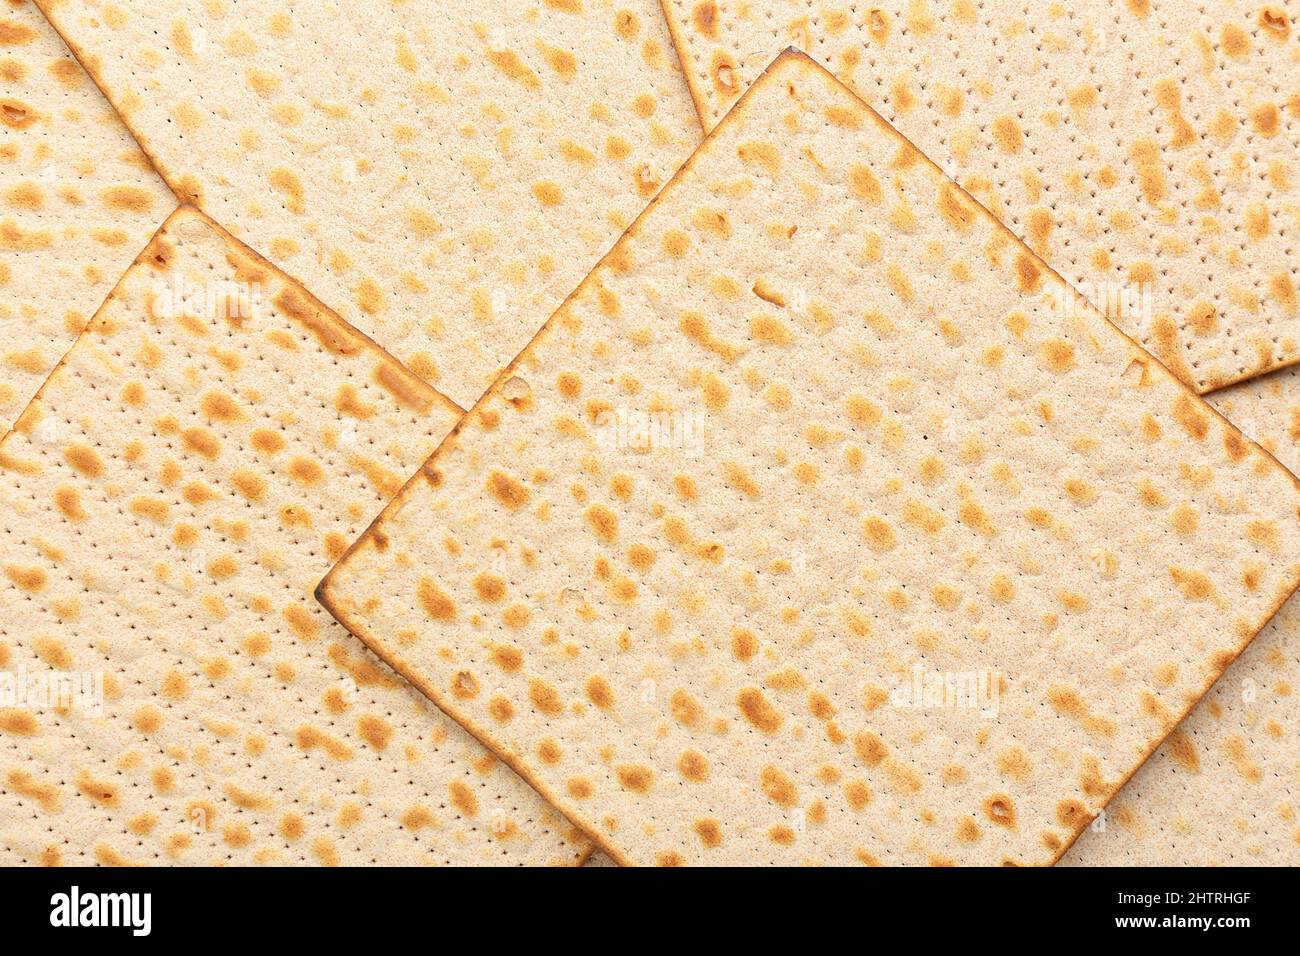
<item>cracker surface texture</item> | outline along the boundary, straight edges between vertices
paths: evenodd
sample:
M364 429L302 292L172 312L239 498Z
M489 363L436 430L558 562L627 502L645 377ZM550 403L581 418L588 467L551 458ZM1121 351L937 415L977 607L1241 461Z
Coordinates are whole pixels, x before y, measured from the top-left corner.
M129 265L177 203L98 90L39 11L23 0L0 6L0 437L10 427Z
M1019 0L915 0L823 5L800 0L663 0L702 121L710 129L772 58L789 44L802 48L854 89L1086 296L1201 393L1300 361L1300 13L1295 4L1177 0L1082 0L1024 3Z
M176 193L204 210L449 397L468 408L520 350L698 143L699 125L657 0L496 0L492 3L356 0L345 9L324 0L120 0L108 5L45 1L43 8L99 82Z
M1295 787L1300 750L1295 730L1300 726L1300 601L1290 600L1113 801L1102 824L1089 827L1061 861L1069 865L1253 865L1300 866L1300 806ZM1290 369L1218 392L1212 400L1216 407L1294 472L1300 471L1300 371Z
M1072 301L1062 280L845 87L802 53L779 58L317 590L337 618L526 776L620 863L1051 863L1295 589L1300 572L1297 480L1090 307Z
M315 581L457 419L453 405L192 209L177 211L127 274L0 447L0 668L7 682L0 710L0 862L55 864L528 864L578 862L586 846L538 795L329 618L311 597Z

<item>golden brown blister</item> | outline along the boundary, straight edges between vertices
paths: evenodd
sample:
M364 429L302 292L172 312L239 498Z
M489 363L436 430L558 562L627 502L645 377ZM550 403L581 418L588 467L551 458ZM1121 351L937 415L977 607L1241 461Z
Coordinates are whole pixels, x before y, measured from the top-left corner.
M98 81L177 194L205 210L464 408L473 403L699 142L699 126L657 0L497 0L491 3L353 1L341 30L336 5L268 0L121 0L104 6L42 0L42 7Z
M42 388L0 448L0 670L6 680L86 679L85 695L54 700L24 691L0 704L0 860L12 863L279 864L527 864L579 862L588 847L532 790L330 619L311 598L314 582L456 421L456 407L196 211L184 207L170 218Z
M40 12L25 0L0 6L0 436L5 433L154 231L178 204L107 103Z
M1046 863L1054 860L1293 591L1300 577L1297 481L1090 307L1070 303L1063 282L871 110L807 57L787 52L765 74L317 590L337 618L520 771L620 863ZM949 707L906 697L914 674L926 681L983 673L997 693Z
M1014 0L905 0L829 5L799 0L663 0L704 128L711 128L773 56L788 44L803 48L850 86L1178 376L1202 393L1300 361L1300 167L1300 24L1294 4L1233 1L1211 4L1180 0L1080 0L1026 3Z
M1069 865L1255 865L1300 866L1300 804L1293 785L1300 754L1296 731L1300 724L1300 603L1293 597L1239 657L1186 719L1118 794L1102 818L1087 830L1061 861ZM1212 398L1216 407L1293 471L1300 471L1300 372L1290 369L1224 390Z

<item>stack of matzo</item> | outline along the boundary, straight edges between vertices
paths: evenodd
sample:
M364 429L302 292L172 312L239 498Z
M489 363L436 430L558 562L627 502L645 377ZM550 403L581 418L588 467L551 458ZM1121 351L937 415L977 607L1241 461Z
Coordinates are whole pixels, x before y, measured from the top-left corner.
M0 667L22 679L44 679L53 669L103 680L57 706L30 696L0 710L0 860L12 863L552 863L580 861L586 846L531 790L331 621L310 596L313 583L455 421L455 407L194 211L181 210L168 220L0 446Z
M1102 309L1107 309L1174 372L1202 392L1300 360L1300 168L1300 25L1295 4L1231 0L883 0L877 3L811 3L806 0L665 0L664 4L703 123L710 129L779 50L791 44L801 47L848 84Z
M9 3L0 8L0 433L4 434L119 278L176 203L113 112L38 10L27 2Z
M1292 593L1300 578L1296 479L1086 305L1070 308L1064 283L869 109L808 58L791 52L776 62L323 584L320 595L338 618L519 770L620 862L1052 862ZM911 674L990 672L996 695L982 710L900 705ZM648 439L622 422L659 422Z
M783 0L515 0L491 5L366 0L346 8L287 0L40 1L136 137L137 145L34 7L13 0L0 15L0 437L0 614L0 860L51 863L573 863L587 858L590 836L620 863L1049 863L1287 862L1296 859L1293 605L1248 644L1300 583L1300 496L1285 463L1300 431L1291 371L1222 392L1214 401L1264 452L1176 380L1202 392L1300 360L1295 155L1300 142L1300 52L1295 15L1279 3L915 1L830 6ZM410 684L328 617L309 591L338 559L319 596ZM1052 266L1161 358L1161 366L1074 294ZM115 282L118 287L42 388L39 384ZM196 209L182 208L122 275L175 202L162 180ZM519 777L424 698L428 696L520 773ZM700 138L690 96L711 139L673 176ZM882 110L894 130L815 61Z
M272 0L121 0L102 4L43 1L42 6L93 74L173 188L300 281L318 297L458 403L467 408L516 354L699 141L700 133L658 3L652 0L500 0L489 3L353 1L345 6Z

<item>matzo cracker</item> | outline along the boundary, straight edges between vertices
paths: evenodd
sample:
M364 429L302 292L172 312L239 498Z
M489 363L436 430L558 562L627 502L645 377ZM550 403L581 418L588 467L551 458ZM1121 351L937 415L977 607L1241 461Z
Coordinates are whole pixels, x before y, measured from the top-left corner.
M1046 863L1054 860L1294 590L1300 573L1296 480L1089 306L1070 303L1065 283L870 109L806 56L789 52L773 65L317 590L337 618L514 766L620 863Z
M473 403L695 146L701 134L656 0L498 0L494 3L353 0L340 29L338 5L317 0L116 0L110 4L53 2L41 5L96 78L177 194L194 203L302 283L334 310L463 407Z
M533 791L333 622L310 597L314 581L457 419L454 406L195 211L183 208L168 220L0 446L0 762L0 860L12 863L273 864L576 863L587 846Z
M1300 804L1295 793L1300 757L1295 728L1300 727L1300 601L1290 600L1118 795L1100 820L1093 823L1061 861L1071 865L1300 865ZM1212 398L1216 407L1294 471L1300 470L1300 374L1290 369L1224 390Z
M872 3L812 3L807 0L663 0L704 126L710 129L773 56L789 44L801 47L853 88L1095 304L1201 393L1300 361L1300 168L1300 25L1295 4L1177 0L1083 0L1025 3L1014 0L888 0Z

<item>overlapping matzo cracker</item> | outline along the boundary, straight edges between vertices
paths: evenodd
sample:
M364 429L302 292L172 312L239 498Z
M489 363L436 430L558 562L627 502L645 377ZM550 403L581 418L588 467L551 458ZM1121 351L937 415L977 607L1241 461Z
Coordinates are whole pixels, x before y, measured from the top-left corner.
M1025 3L1018 0L888 0L876 3L810 2L806 0L663 0L705 128L712 127L772 56L790 43L803 48L859 93L1097 305L1201 393L1300 360L1300 167L1300 22L1295 4L1182 0L1083 0Z
M1300 570L1296 480L1089 307L1068 308L1064 283L867 107L805 56L787 52L732 112L317 591L338 618L527 776L620 862L1052 862L1295 588ZM908 690L952 680L956 707ZM983 673L997 693L961 700L962 686Z
M0 5L0 211L0 436L5 433L118 279L177 203L113 112L38 10L24 0L8 0Z
M1300 865L1300 687L1300 600L1289 601L1163 745L1118 794L1100 824L1093 823L1061 861L1073 865ZM1225 390L1213 397L1216 407L1294 471L1300 471L1300 374L1290 369Z
M346 5L278 0L118 0L112 3L42 3L49 16L103 87L173 188L295 277L330 306L458 403L468 407L524 345L698 142L701 134L656 0L511 0L495 3L361 0Z
M456 420L454 406L192 210L182 209L169 220L29 406L0 449L0 692L0 861L53 863L573 863L586 846L533 791L333 622L312 600L311 588L327 566ZM90 680L86 698L41 698L53 673ZM102 714L95 709L95 677L102 681Z

